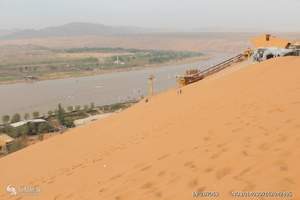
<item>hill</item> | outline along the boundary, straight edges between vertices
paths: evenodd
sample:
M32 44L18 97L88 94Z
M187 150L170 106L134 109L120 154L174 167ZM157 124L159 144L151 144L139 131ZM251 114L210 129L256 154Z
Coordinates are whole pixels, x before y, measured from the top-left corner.
M285 191L292 192L295 200L300 198L299 148L300 136L300 95L299 91L300 57L283 57L252 65L236 70L231 69L184 88L181 95L174 90L152 97L148 103L144 101L119 114L83 127L72 130L67 133L45 141L0 159L0 169L1 175L0 188L5 188L10 184L17 187L21 185L37 187L41 190L34 198L43 200L58 199L95 199L118 200L157 199L174 200L193 199L192 192L215 191L219 193L221 199L233 199L231 191ZM1 190L0 199L14 199ZM29 194L15 197L24 200L33 198Z
M11 39L32 38L55 37L61 37L80 36L84 36L107 35L116 35L137 34L141 33L150 32L150 30L144 29L142 28L126 26L122 27L118 27L108 26L100 24L86 23L71 23L60 26L52 27L43 28L45 29L35 30L33 29L21 30L11 33L6 32L6 34L0 35L0 39Z

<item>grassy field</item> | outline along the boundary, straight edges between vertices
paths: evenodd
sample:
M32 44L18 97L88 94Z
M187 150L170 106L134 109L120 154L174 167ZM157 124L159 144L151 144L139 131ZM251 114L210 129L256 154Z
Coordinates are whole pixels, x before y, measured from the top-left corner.
M54 49L31 45L19 46L9 45L11 46L0 47L0 83L19 81L24 80L24 77L32 77L43 80L44 79L50 79L89 75L93 74L109 72L116 70L132 69L132 68L163 64L172 62L176 62L191 58L200 57L204 55L200 52L184 51L149 50L117 48L90 48L84 47L80 48L58 49Z

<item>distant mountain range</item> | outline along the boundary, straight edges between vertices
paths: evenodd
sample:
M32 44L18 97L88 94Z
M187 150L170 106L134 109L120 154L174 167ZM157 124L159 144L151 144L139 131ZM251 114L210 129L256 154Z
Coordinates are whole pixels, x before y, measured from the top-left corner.
M48 27L40 30L30 29L10 31L8 30L0 30L0 39L13 39L30 38L53 37L83 36L100 35L120 35L135 34L139 34L151 32L154 32L155 30L143 28L127 26L108 26L100 24L86 23L70 23L60 26L52 27Z

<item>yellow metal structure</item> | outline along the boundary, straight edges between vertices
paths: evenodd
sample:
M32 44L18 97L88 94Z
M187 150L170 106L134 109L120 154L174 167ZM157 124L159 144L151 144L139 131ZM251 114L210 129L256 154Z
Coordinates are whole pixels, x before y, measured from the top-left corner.
M253 50L249 48L248 49L244 51L244 54L245 58L250 58L253 54Z
M177 81L180 87L190 84L194 82L196 82L204 78L204 77L200 71L201 70L193 69L191 70L187 70L183 76L179 76L177 77Z
M249 58L253 53L254 52L250 49L247 49L247 50L240 54L236 56L224 61L209 68L203 71L202 71L195 69L191 70L187 70L185 74L181 76L177 76L177 81L180 87L185 86L192 83L196 82L203 79L208 76L218 72L232 65L232 64L244 61L244 60Z

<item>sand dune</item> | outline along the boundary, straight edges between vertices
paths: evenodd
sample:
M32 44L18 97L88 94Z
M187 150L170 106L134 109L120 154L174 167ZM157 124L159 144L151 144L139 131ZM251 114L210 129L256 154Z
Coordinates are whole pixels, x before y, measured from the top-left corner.
M184 88L181 95L174 90L155 96L148 103L142 102L119 114L73 130L0 159L0 199L23 199L60 200L65 199L88 200L152 200L156 199L173 200L184 200L193 199L192 191L218 191L221 199L233 199L231 191L292 191L295 199L300 199L300 147L300 57L285 57L267 61L260 64L254 64L216 78L209 78ZM37 186L42 191L35 195L25 194L11 197L3 190L9 184L16 186Z

